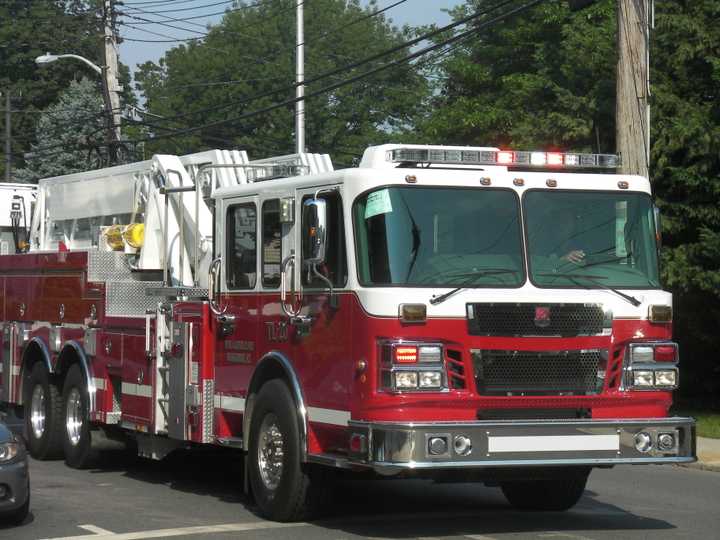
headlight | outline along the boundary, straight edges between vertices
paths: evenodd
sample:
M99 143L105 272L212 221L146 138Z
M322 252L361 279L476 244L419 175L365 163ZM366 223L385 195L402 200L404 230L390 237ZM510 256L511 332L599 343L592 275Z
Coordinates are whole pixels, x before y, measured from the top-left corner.
M18 455L19 451L19 443L6 443L4 444L0 444L0 463L10 461Z
M394 373L395 377L395 387L398 389L411 389L417 388L418 384L418 376L417 372L413 371L399 371Z
M677 372L674 370L655 370L655 385L659 387L673 387L677 385Z
M439 371L424 371L420 372L419 383L419 388L440 388L442 381L442 373Z
M647 370L643 370L641 371L637 370L633 372L633 385L637 387L649 387L653 386L654 382L653 371Z

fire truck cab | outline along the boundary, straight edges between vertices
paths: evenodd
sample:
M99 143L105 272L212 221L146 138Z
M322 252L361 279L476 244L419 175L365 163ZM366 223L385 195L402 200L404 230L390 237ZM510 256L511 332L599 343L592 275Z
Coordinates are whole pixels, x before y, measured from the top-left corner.
M31 453L40 458L63 454L70 466L86 466L98 431L133 436L142 455L158 459L177 448L208 444L237 449L246 462L246 482L264 515L277 520L304 519L325 503L332 469L465 481L474 480L500 486L512 505L522 509L565 510L580 500L591 468L627 464L681 463L695 461L694 419L667 416L678 380L679 347L672 340L672 297L660 287L658 271L658 219L646 178L614 174L618 158L609 155L502 151L496 148L405 145L368 147L358 167L334 171L327 155L305 154L249 162L245 153L208 152L191 156L156 156L149 162L41 181L28 254L0 256L0 279L5 283L1 402L24 407Z

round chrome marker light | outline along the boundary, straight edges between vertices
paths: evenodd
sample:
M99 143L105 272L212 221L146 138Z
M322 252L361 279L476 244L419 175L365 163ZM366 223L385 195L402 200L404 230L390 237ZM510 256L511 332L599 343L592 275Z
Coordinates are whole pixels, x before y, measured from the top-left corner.
M675 446L675 438L673 434L667 433L663 433L658 436L658 449L662 451L671 451Z
M640 432L635 435L634 441L636 450L642 453L647 453L652 447L652 438L648 433L644 432Z
M428 441L428 451L430 455L442 455L447 453L448 445L447 440L443 437L431 437Z
M463 435L457 435L454 439L453 444L455 453L462 456L465 456L470 454L472 450L472 444L471 439Z

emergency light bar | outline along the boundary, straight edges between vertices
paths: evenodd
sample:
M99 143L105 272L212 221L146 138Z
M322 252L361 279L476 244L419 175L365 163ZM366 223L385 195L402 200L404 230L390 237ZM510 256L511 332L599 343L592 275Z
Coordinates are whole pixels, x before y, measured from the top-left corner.
M398 163L422 163L468 165L492 165L549 168L585 169L590 168L615 169L620 166L621 162L619 155L607 154L590 154L547 152L481 150L436 149L401 148L387 151L387 161Z

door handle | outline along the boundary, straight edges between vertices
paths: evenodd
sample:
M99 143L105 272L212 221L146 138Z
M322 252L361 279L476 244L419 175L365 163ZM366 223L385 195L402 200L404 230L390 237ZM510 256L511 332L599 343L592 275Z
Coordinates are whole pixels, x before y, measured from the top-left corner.
M295 270L295 255L294 250L281 262L281 290L280 294L281 308L284 314L292 321L293 318L299 317L302 306L302 294L295 291L294 280L292 283L290 293L290 301L288 304L288 294L287 273L289 269ZM296 305L296 297L298 302Z
M218 271L222 261L221 257L217 257L211 262L208 273L208 296L209 306L211 310L216 316L220 316L225 312L227 308L226 306L221 308L218 304L216 298L220 295L216 289L216 288L219 283L219 275Z

